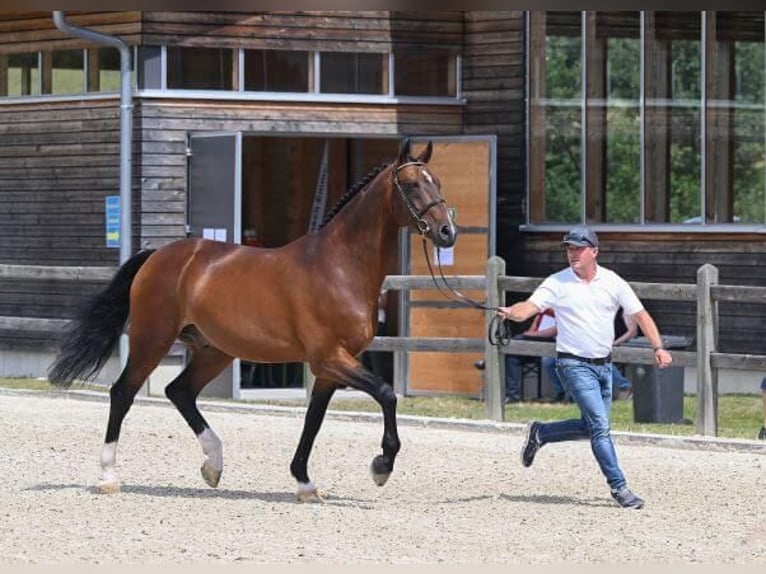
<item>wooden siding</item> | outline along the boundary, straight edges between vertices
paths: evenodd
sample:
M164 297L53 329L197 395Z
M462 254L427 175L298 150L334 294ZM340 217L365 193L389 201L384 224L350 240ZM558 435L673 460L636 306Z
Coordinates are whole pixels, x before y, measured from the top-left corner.
M433 50L459 53L462 48L464 19L462 12L392 12L382 11L340 12L318 11L294 12L131 12L65 12L67 19L71 24L118 36L131 45L213 46L218 47L388 53L393 50ZM69 37L54 26L51 12L0 12L0 53L15 53L42 50L92 47L92 43L81 39Z
M72 37L60 31L54 24L52 12L0 12L0 53L20 53L46 50L75 49L93 47L94 43L81 39ZM131 45L139 43L141 26L140 19L140 12L65 12L67 20L72 25L86 27L105 34L116 35Z
M497 197L496 206L497 250L499 255L507 257L506 248L512 241L511 230L523 220L523 207L525 173L524 42L524 11L484 11L466 13L465 44L463 59L463 93L467 101L465 116L465 134L495 134L497 138Z
M617 272L629 281L668 283L696 283L696 274L699 267L706 263L714 265L719 269L719 284L761 286L766 284L766 244L759 234L737 234L599 233L600 245L599 263ZM721 302L719 306L720 320L719 351L737 353L762 353L766 330L763 318L764 306L756 304L735 304ZM520 235L511 247L508 274L541 278L568 265L560 244L562 233L531 233ZM696 337L696 305L692 303L678 303L663 301L643 301L664 334ZM518 294L512 300L526 298L527 294Z
M89 101L0 106L0 262L33 265L117 265L119 258L118 250L105 248L104 197L119 194L119 101L116 97ZM57 318L67 318L73 315L85 296L95 292L100 285L59 281L2 279L0 283L0 315ZM3 331L0 336L3 348L50 345L56 334Z
M309 12L142 12L143 45L213 46L217 47L360 52L389 52L394 49L427 49L458 52L462 47L463 17L461 12Z

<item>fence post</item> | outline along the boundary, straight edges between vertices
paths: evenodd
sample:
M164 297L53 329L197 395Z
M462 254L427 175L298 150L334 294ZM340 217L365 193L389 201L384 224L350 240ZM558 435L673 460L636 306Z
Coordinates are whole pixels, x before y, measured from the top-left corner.
M503 393L501 377L501 354L496 346L489 343L489 339L485 335L485 351L484 356L485 368L484 372L485 398L485 404L487 417L492 420L503 421L504 417ZM503 304L498 282L498 277L505 274L505 262L500 256L493 256L488 259L486 273L486 307L493 308ZM485 332L487 334L496 311L490 310L485 312Z
M718 328L718 303L712 299L711 286L718 283L718 271L716 267L710 264L705 264L697 270L697 403L696 432L702 435L717 436L717 415L718 371L711 365L711 354L717 350Z

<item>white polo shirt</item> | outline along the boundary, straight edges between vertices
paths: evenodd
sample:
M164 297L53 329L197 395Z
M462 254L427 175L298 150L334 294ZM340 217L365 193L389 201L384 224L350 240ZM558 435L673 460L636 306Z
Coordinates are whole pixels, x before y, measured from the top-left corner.
M578 277L570 267L549 276L543 282L529 297L529 301L536 305L541 311L552 308L555 312L558 329L556 340L556 350L588 358L603 358L611 353L614 336L614 319L618 309L622 306L624 314L632 315L644 309L642 304L629 284L614 272L598 265L595 276L589 284Z

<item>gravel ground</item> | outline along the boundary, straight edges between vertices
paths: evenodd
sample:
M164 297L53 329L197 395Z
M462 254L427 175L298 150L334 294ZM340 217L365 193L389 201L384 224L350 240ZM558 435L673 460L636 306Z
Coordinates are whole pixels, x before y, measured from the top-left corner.
M123 426L117 469L124 488L118 495L97 495L93 489L99 475L98 459L108 412L107 403L48 393L0 393L0 419L7 437L0 445L5 470L0 488L0 564L359 563L766 563L766 450L721 451L619 441L618 454L633 489L648 501L643 511L621 510L613 503L586 442L545 446L530 469L523 468L518 459L523 436L519 428L499 425L488 432L400 425L402 448L393 474L385 487L374 486L367 468L379 451L382 423L327 418L319 435L308 470L325 495L324 504L298 504L288 467L302 427L302 411L262 414L202 409L224 444L225 469L218 489L207 488L198 472L203 456L194 436L170 404L135 404Z

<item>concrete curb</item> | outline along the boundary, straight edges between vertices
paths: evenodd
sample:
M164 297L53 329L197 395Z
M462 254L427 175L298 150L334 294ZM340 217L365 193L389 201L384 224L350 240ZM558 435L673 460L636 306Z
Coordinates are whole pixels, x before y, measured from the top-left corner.
M699 436L680 436L612 431L612 435L618 444L649 445L669 448L729 452L739 452L766 455L766 441ZM525 432L526 424L518 423L450 418L425 417L399 414L396 419L400 425L435 429L458 430L477 432L496 432L520 435ZM246 403L230 403L221 401L199 400L198 404L201 410L209 412L227 412L247 414L258 414L298 418L302 420L305 413L305 407L293 407ZM108 403L109 399L108 393L83 390L58 390L44 391L21 389L8 389L0 388L0 394L14 396L39 396L45 398L63 398L86 401ZM356 411L340 411L329 409L325 418L338 421L363 422L374 422L382 424L382 414ZM136 404L173 408L172 404L165 398L138 395L135 400Z

